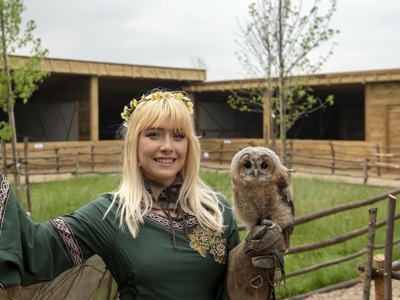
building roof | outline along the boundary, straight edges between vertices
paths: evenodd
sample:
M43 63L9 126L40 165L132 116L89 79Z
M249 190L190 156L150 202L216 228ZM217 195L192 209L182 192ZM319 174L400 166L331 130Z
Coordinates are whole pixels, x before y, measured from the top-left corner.
M173 68L168 67L150 66L114 63L61 59L47 58L41 62L41 70L49 72L62 74L106 76L115 77L122 77L148 79L157 79L200 82L206 80L206 71L199 69ZM26 56L14 56L12 57L24 60L29 58Z
M356 84L364 84L372 82L387 82L400 81L400 69L386 69L384 70L358 71L352 72L346 72L322 74L318 74L311 77L308 83L311 86L319 86L323 85L327 86L331 85ZM244 79L242 80L231 80L207 82L197 82L188 87L188 91L193 92L226 91L252 88L257 88L265 85L265 79Z

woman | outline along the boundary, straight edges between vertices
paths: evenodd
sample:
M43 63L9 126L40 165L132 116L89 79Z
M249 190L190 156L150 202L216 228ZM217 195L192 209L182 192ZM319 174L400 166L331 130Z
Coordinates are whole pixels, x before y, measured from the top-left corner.
M133 99L120 116L125 120L123 126L124 144L122 180L117 191L102 196L71 214L40 224L32 223L15 200L4 178L1 186L0 211L0 287L6 288L20 284L24 286L53 279L67 269L80 264L95 254L101 257L117 283L120 299L228 299L224 283L226 274L228 253L239 243L237 227L226 199L214 192L199 178L200 158L201 152L192 117L193 104L184 93L156 90L138 100Z

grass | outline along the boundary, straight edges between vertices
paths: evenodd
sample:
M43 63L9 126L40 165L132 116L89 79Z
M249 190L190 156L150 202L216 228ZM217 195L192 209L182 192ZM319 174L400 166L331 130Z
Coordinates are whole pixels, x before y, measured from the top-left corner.
M114 190L119 185L119 177L115 175L99 175L95 176L81 176L67 180L43 183L31 183L31 197L33 205L33 217L35 221L39 222L72 212L93 199L99 194ZM364 199L388 192L394 188L387 187L378 187L343 183L310 178L294 177L292 181L294 191L296 215L298 216L325 209L333 206ZM368 222L368 207L362 207L303 224L296 227L291 240L292 246L303 245L333 238L366 226ZM287 279L286 285L292 295L304 293L325 286L355 278L359 275L356 265L365 261L365 256L350 261L295 277ZM313 251L285 256L286 273L324 262L333 260L356 252L366 247L367 234L339 244ZM202 170L201 177L217 191L223 194L229 199L231 198L231 188L229 174ZM372 206L378 208L378 221L384 219L387 213L387 201L382 201ZM375 238L376 244L384 244L385 236L385 226L377 229ZM393 250L394 259L400 259L400 246L396 245ZM395 239L400 236L400 222L398 220L395 226ZM383 250L378 250L374 253L383 253ZM246 232L241 232L242 239ZM400 212L399 205L395 211Z
M361 200L385 193L394 189L387 187L378 187L350 184L320 180L316 179L294 178L293 182L296 210L298 216L346 203ZM291 241L293 246L312 243L343 235L347 233L367 226L369 216L368 211L369 205L330 216L301 225L295 228ZM355 265L365 262L365 255L361 257L333 266L288 279L287 284L294 294L304 293L325 286L351 279L357 278L359 273ZM288 273L320 263L334 260L357 252L365 248L367 244L367 234L342 243L317 250L287 256L285 260ZM377 221L385 219L387 212L387 201L382 201L371 206L378 208ZM376 230L375 245L382 245L385 241L385 226ZM400 259L400 245L395 245L394 250L394 259ZM397 221L395 227L395 238L400 236L400 222ZM375 254L384 252L376 249ZM397 214L400 209L396 208Z
M47 182L43 183L31 183L30 187L32 207L32 217L35 222L40 222L57 217L64 214L68 214L73 212L80 207L95 199L97 195L114 190L118 187L119 181L119 176L106 174L107 175L81 175L78 177L65 180Z

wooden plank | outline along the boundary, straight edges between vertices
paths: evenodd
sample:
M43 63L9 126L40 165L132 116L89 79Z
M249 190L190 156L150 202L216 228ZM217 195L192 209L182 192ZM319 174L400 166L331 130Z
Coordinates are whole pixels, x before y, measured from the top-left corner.
M93 141L98 141L99 139L99 121L98 117L99 111L99 88L98 77L96 76L91 76L90 78L89 95L89 115L90 123L89 121L90 140Z

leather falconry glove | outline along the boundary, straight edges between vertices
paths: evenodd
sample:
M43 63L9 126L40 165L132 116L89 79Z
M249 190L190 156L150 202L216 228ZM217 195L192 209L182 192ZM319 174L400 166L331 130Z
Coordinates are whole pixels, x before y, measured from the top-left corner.
M227 285L228 294L231 300L236 300L257 299L257 297L265 299L275 299L274 284L274 277L276 269L280 269L283 273L283 260L282 255L285 251L285 244L281 228L277 225L273 223L263 222L262 225L257 225L250 228L244 241L237 246L230 252L228 262Z

